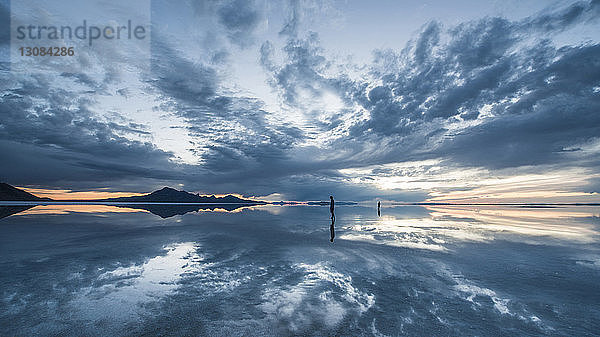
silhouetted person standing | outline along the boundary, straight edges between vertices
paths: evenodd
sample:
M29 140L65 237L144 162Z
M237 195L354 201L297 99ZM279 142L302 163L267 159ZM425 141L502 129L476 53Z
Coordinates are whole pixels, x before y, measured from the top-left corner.
M334 204L335 204L333 196L330 196L330 211L332 220L336 221L335 220L334 207L335 207Z
M377 213L379 217L381 214L380 209L381 205L380 201L378 201L377 206Z

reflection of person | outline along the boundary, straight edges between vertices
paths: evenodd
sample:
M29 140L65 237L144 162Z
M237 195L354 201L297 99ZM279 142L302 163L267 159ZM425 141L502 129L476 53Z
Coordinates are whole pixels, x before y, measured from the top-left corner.
M333 196L330 196L330 208L331 218L334 222L335 221L334 206L334 200Z
M381 205L380 201L378 201L377 206L377 213L379 217L381 214L380 209Z
M334 196L330 196L330 209L331 217L330 234L331 234L330 241L333 242L335 235L335 231L334 227L335 221L334 205L335 203L333 197Z
M335 221L335 218L332 218L332 221L330 227L330 235L331 233L330 241L332 242L334 241L335 233L334 225Z

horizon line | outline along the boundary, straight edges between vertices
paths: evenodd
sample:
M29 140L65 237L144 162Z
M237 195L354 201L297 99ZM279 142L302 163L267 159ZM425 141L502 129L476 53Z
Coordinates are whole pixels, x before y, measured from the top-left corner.
M226 203L218 202L214 203L204 202L162 202L118 201L86 200L43 200L37 201L5 200L1 200L0 206L25 205L76 204L93 204L104 205L117 204L121 205L134 204L151 204L174 205L225 205L229 204L252 205L258 204L251 202L244 202ZM392 202L391 206L600 206L600 203L507 203L455 203L417 202ZM265 203L262 205L271 205L288 206L293 205L316 206L327 206L314 203L323 203L323 201L308 200L304 201L268 201L256 200L256 202ZM355 205L340 204L340 206L356 206L373 201L355 201L341 200L337 202L351 202Z

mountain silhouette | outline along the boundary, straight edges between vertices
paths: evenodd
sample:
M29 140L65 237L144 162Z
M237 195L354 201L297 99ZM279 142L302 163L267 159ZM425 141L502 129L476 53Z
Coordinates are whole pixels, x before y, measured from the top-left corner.
M34 195L25 191L5 183L0 183L0 201L53 201L49 198L41 198Z
M18 206L0 206L0 219L22 212L31 208L35 207L35 205L20 205Z
M0 201L48 201L71 202L132 202L141 203L145 202L154 203L199 203L222 204L266 204L266 202L239 198L232 195L227 195L223 197L217 197L213 195L209 196L202 196L184 191L180 191L172 188L166 187L148 194L139 196L112 198L92 200L55 200L48 198L41 198L25 191L5 183L0 183Z
M122 197L97 200L95 201L110 202L145 202L186 203L231 203L254 204L263 204L266 202L238 198L232 195L228 195L223 197L217 197L213 195L209 196L201 196L198 194L193 194L185 191L181 191L167 187L142 196Z
M177 215L183 215L187 213L194 212L207 211L224 210L230 212L242 208L250 206L246 204L229 203L215 204L192 204L188 203L186 204L182 203L176 204L159 204L155 203L151 204L141 204L124 204L114 205L117 207L121 207L146 210L163 218L168 218Z

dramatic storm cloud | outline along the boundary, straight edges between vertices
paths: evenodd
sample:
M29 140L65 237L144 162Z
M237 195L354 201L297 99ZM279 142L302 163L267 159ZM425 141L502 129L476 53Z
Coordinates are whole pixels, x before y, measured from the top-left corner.
M427 17L416 4L413 15L405 7L380 8L365 4L311 1L291 1L281 5L264 1L199 1L176 4L153 2L152 28L149 67L120 52L96 51L87 59L79 58L66 70L47 66L24 72L3 66L0 99L0 147L4 158L0 178L14 184L42 188L144 192L166 184L204 193L231 193L289 199L325 199L331 193L342 199L367 200L375 197L407 201L467 199L506 200L536 197L554 201L597 200L600 150L600 1L591 1L523 6L514 3L514 10L481 6L457 12L442 3ZM398 23L389 16L391 10L408 19ZM503 190L489 187L502 182ZM360 18L370 23L359 28ZM364 36L376 36L363 43Z

